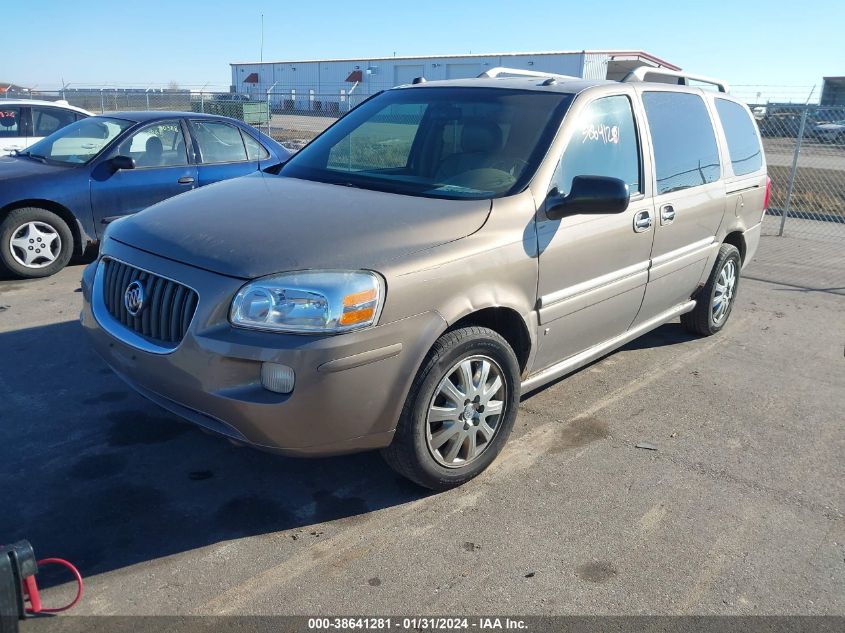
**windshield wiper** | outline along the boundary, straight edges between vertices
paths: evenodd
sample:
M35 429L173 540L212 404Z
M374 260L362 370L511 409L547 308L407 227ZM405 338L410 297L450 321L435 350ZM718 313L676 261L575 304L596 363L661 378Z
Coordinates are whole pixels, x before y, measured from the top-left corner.
M18 155L23 156L37 160L45 164L47 163L47 159L45 156L32 153L28 151L26 152L18 152L17 156Z

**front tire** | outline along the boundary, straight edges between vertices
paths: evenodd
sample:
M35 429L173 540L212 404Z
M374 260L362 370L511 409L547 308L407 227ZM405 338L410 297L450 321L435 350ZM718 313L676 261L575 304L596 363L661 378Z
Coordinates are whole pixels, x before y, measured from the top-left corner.
M520 370L514 351L500 335L487 328L472 326L447 332L437 340L425 359L411 387L391 445L382 451L383 457L395 471L422 486L435 490L445 490L461 485L484 471L494 460L508 439L517 414L520 391Z
M728 320L738 291L741 267L741 257L738 249L730 244L722 244L715 263L707 282L696 295L696 306L691 312L681 315L681 323L689 332L704 336L709 336L717 333L724 327Z
M74 245L72 232L65 222L57 215L45 209L34 207L26 207L13 210L7 214L0 225L0 264L16 276L23 278L37 278L50 276L64 268L72 257Z

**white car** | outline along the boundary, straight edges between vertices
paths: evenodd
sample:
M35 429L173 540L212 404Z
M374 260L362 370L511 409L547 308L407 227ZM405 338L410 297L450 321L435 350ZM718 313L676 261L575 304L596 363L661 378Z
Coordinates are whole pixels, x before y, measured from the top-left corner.
M46 101L23 99L0 99L0 156L11 154L15 151L20 151L69 124L92 114L84 110L70 105L65 101Z

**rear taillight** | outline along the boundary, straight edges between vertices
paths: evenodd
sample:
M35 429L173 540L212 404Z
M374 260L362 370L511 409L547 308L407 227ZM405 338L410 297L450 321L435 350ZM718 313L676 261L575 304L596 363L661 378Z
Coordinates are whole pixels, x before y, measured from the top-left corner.
M766 216L765 215L769 207L770 199L771 195L772 183L771 178L767 176L766 187L763 208L762 216Z

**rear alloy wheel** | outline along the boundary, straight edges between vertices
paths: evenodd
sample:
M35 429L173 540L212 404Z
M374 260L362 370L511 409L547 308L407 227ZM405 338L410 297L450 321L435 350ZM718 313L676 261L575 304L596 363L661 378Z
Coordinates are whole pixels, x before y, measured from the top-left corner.
M0 224L0 263L13 274L25 278L34 278L50 276L65 267L71 258L73 250L73 237L66 223L54 213L40 208L29 207L12 210Z
M491 464L507 441L516 417L520 392L519 365L513 350L499 334L487 328L472 326L447 332L437 340L424 361L411 387L391 445L381 453L394 470L422 486L436 490L444 490L463 484L479 474Z
M681 316L681 322L687 330L693 333L708 336L716 333L722 329L729 318L738 289L741 269L741 258L738 249L730 244L722 244L715 263L707 282L699 291L695 297L697 303L694 309L690 312Z

